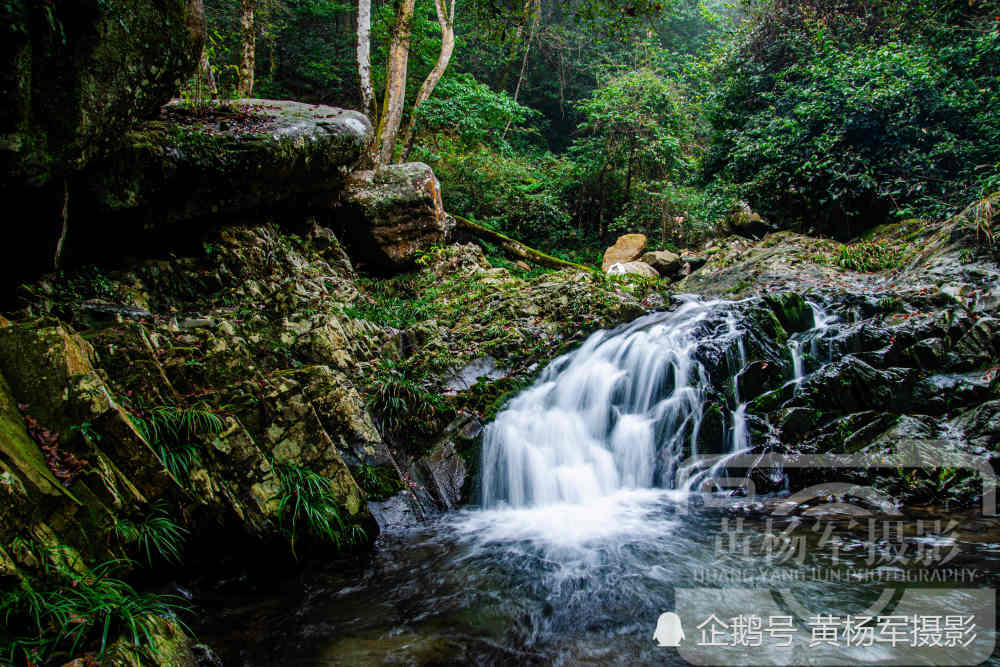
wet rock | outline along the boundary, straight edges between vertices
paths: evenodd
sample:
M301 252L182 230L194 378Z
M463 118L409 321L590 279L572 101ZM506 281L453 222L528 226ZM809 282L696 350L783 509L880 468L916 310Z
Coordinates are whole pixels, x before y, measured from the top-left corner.
M462 502L463 498L462 490L466 483L468 473L464 461L457 451L453 440L448 440L434 448L422 461L429 474L429 478L433 481L435 494L445 509L453 509Z
M790 332L803 332L815 327L812 311L801 294L790 292L765 295L764 301L773 311L784 328Z
M981 363L984 359L1000 359L1000 320L994 317L978 319L954 345L954 353L958 357L958 361L964 365Z
M659 273L651 265L638 261L632 261L624 263L613 263L607 270L607 275L625 275L629 274L642 276L652 278L660 278Z
M388 166L377 171L361 171L351 174L341 198L344 219L339 223L342 227L345 241L354 249L358 258L382 270L396 271L412 267L418 255L436 245L443 245L449 237L451 226L443 208L439 183L430 167L422 163L406 163Z
M765 361L756 361L749 364L740 371L737 377L737 384L740 398L744 401L748 401L781 386L788 378L788 374L785 368L778 363Z
M854 356L848 356L841 360L821 368L803 382L800 388L800 397L805 405L842 414L856 412L875 406L898 413L904 412L912 403L913 388L920 378L920 372L915 369L903 368L876 369Z
M726 421L722 406L718 403L713 402L706 405L703 409L702 421L699 430L697 444L699 455L713 455L725 453L729 448L726 429Z
M623 264L636 261L642 256L647 246L647 239L645 235L641 234L627 234L619 237L614 245L610 247L605 251L602 263L602 271L607 273L613 264L619 263Z
M968 410L955 419L953 423L964 436L972 447L990 451L997 451L1000 447L1000 401L994 400L982 404Z
M822 415L820 411L810 408L794 407L780 411L774 415L774 420L777 424L778 434L782 442L788 444L795 443L801 440L811 432L818 424Z
M980 373L972 375L936 375L925 378L914 385L912 392L912 409L924 414L937 415L946 413L962 407L985 401L990 397L990 383Z

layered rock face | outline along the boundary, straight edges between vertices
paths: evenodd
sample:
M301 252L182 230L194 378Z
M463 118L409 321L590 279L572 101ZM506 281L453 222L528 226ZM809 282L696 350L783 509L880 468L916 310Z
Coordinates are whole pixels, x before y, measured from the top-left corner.
M998 360L1000 356L1000 282L996 250L982 237L983 211L991 211L999 195L941 223L909 221L879 228L858 244L890 244L897 252L897 267L875 273L845 269L852 248L786 232L769 235L757 243L734 237L717 242L705 266L674 287L715 297L748 299L736 305L741 345L718 351L705 360L720 391L715 410L706 411L700 447L709 448L722 441L722 451L730 451L735 422L743 418L755 452L865 455L873 462L902 460L916 453L927 466L905 465L906 477L892 470L842 472L843 481L877 486L897 501L913 503L977 502L983 489L966 463L945 483L937 474L955 455L996 467L1000 454ZM787 469L797 486L834 481L831 470ZM769 470L750 471L758 492L776 491Z

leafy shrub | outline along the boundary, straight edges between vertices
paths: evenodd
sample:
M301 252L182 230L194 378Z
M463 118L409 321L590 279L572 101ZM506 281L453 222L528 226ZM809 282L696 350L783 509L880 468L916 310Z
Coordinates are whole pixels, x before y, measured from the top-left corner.
M449 410L441 394L431 393L418 382L410 378L406 366L392 361L383 359L379 364L374 377L372 393L367 400L367 405L384 431L390 433L398 432L405 426L410 426L421 432L431 432L438 417Z
M199 437L218 434L224 429L224 423L217 415L205 406L186 408L174 406L157 406L146 412L139 408L133 408L130 418L133 424L146 441L153 447L165 468L175 480L182 484L186 484L192 468L201 464L201 446L198 441Z
M730 49L721 56L707 106L714 133L704 163L705 174L734 182L755 211L784 226L802 225L846 237L895 217L939 217L959 207L969 191L977 191L1000 158L1000 97L994 80L1000 65L1000 31L984 3L907 1L901 2L841 0L834 2L766 0L752 5L751 17Z

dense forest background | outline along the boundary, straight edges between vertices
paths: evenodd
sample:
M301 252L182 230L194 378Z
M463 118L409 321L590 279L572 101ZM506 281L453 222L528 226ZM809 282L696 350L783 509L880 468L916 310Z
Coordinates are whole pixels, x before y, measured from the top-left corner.
M728 213L749 207L777 227L847 238L880 223L913 217L940 218L1000 187L1000 21L998 3L975 0L673 0L573 0L461 0L454 10L455 55L430 98L413 111L411 102L438 57L442 37L433 1L419 0L413 10L404 125L413 122L413 147L399 144L395 158L428 162L441 178L447 209L567 258L589 259L608 239L625 232L645 232L656 247L688 246L722 230ZM206 0L210 38L206 53L221 96L239 96L241 55L247 44L246 9L253 8L254 96L297 99L361 109L356 47L358 4L328 0ZM372 75L376 94L384 90L391 39L402 1L372 4Z

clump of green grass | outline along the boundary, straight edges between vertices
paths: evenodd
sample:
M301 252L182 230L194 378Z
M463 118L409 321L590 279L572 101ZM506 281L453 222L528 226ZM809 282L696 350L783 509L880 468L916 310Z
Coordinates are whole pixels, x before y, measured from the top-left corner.
M91 652L100 663L118 638L133 648L155 652L153 638L159 618L171 618L186 632L186 627L175 615L184 608L181 599L174 596L141 593L115 575L132 564L129 560L113 560L102 563L90 570L78 561L69 563L63 553L54 553L59 548L48 548L25 542L39 568L32 574L22 573L17 586L0 594L0 613L4 626L0 633L5 640L0 651L0 662L7 664L61 664L85 652Z
M189 408L173 406L159 406L146 411L135 409L130 415L133 424L146 441L155 449L161 462L173 478L183 485L188 482L191 469L201 464L201 447L197 438L218 434L224 430L224 424L221 418L204 405L200 404Z
M432 429L438 417L448 411L448 407L443 396L429 391L418 382L410 377L406 366L389 360L382 360L377 368L373 381L373 391L367 400L367 407L373 414L384 432L396 433L405 425L424 431Z
M885 240L878 241L862 241L849 245L840 245L837 262L841 267L860 272L874 272L894 268L899 265L904 255L904 249Z
M346 524L341 514L341 508L332 491L330 480L306 467L290 463L280 463L273 466L280 483L279 492L271 499L279 501L276 513L280 528L289 538L293 554L296 558L296 541L303 531L316 539L341 547L343 544L363 541L366 535L360 526Z
M362 319L399 329L403 329L433 317L436 306L435 300L440 291L434 288L421 291L418 295L410 296L412 288L407 279L385 281L362 281L367 293L356 303L343 309L344 315L357 319Z
M108 532L122 545L132 545L141 553L147 565L152 566L157 557L172 563L180 563L183 541L188 531L171 519L166 502L159 500L151 504L148 512L136 520L116 517Z

